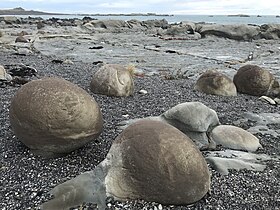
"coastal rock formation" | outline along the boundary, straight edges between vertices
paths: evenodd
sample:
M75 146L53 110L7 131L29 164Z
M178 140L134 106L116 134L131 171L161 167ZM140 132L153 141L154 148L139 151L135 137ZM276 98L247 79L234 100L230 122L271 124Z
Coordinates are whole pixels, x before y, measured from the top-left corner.
M204 93L209 94L227 96L235 96L237 95L237 91L235 86L232 80L225 75L216 71L212 70L211 70L204 72L198 79L195 85L195 89Z
M121 65L115 64L107 64L103 66L96 72L95 72L92 78L90 85L91 91L97 94L102 94L110 96L128 96L133 94L134 90L133 73L133 69L129 67L125 67Z
M220 145L225 148L240 150L244 150L252 152L256 151L257 149L261 147L260 142L259 144L259 139L247 131L235 126L229 125L219 125L214 128L209 135L212 140L217 144L215 145Z
M275 78L269 71L262 68L256 65L245 65L240 68L234 76L234 77L233 81L236 87L238 92L247 94L251 95L260 96L264 95L271 96L276 96L280 94L280 90L278 81Z
M177 129L165 123L149 120L142 120L129 126L117 137L105 159L93 171L85 173L75 178L56 187L52 192L56 198L42 205L44 210L53 209L60 209L86 202L98 203L100 209L105 209L105 202L106 196L112 196L117 200L142 199L146 201L153 201L165 204L170 204L181 205L194 203L204 197L210 187L210 174L205 160L200 152L189 138Z
M275 40L280 39L280 24L263 24L263 26L262 24L260 28L261 30L261 37L267 39L273 39Z
M238 40L243 40L248 41L254 39L258 39L260 36L260 28L259 26L255 26L242 24L230 25L210 24L197 24L197 26L196 30L204 37L209 35L213 35L226 38Z
M75 85L63 79L55 78L46 78L32 81L22 86L18 91L12 100L10 108L10 118L11 126L16 136L28 147L36 154L48 157L52 157L59 156L72 151L97 138L101 132L103 127L103 121L99 106L91 96L82 89Z

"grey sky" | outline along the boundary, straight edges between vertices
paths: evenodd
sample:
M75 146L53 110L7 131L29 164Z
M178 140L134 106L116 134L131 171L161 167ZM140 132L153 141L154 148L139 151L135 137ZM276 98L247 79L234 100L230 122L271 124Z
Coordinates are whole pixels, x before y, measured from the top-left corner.
M280 15L280 0L0 0L0 8L2 9L18 7L22 7L29 10L36 10L53 12L72 13L135 13L139 12L143 13L152 12L159 13L192 15L193 14L217 15L222 14L226 15L231 14L268 15Z

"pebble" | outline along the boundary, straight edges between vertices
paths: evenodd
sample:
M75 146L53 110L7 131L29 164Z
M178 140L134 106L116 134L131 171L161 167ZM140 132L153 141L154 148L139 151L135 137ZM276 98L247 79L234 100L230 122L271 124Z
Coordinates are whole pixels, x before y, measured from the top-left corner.
M146 90L142 89L138 92L141 94L147 94L148 92Z

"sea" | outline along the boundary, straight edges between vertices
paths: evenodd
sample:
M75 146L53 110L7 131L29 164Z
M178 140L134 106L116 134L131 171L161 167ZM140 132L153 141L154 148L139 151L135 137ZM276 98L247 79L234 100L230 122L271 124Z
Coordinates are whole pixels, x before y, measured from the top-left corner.
M166 19L170 23L179 23L183 21L189 21L197 23L200 22L210 23L223 24L251 24L255 25L270 24L280 24L280 16L267 15L263 16L251 15L247 17L236 16L218 15L161 15L147 15L149 16L141 15L137 16L125 15L97 15L99 16L93 15L85 15L88 17L95 18L100 20L109 19L116 19L128 21L128 20L135 19L140 21L160 19ZM81 19L86 16L82 15L39 15L44 19L54 18L67 19L76 18ZM22 17L39 17L37 16L27 15L25 16L19 16Z

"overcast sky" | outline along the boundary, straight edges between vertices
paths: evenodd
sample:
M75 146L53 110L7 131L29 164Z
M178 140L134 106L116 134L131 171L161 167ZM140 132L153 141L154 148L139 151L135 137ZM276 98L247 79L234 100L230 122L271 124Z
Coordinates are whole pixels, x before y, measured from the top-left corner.
M156 13L177 14L191 15L195 14L216 15L240 14L259 15L280 15L280 0L0 0L0 8L2 9L20 7L29 10L36 10L52 12L71 13L136 13L138 12L143 13L152 12Z

